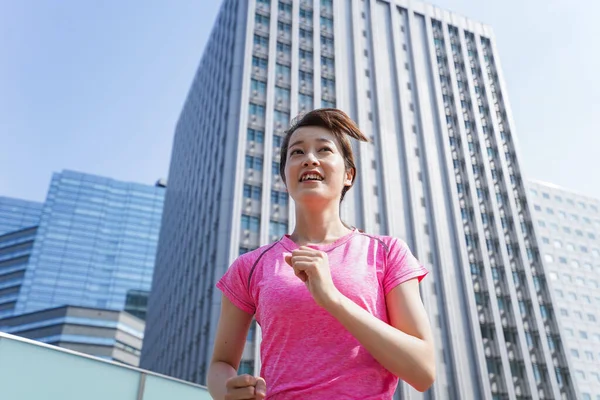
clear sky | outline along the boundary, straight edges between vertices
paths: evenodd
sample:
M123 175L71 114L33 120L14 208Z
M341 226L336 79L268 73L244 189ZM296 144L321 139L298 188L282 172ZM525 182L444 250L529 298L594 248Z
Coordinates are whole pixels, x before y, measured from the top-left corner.
M137 1L18 1L0 0L0 195L43 201L52 172L69 169L150 184L167 175L174 127L220 4L217 0ZM597 50L600 26L595 20L600 13L600 2L526 1L434 0L434 4L489 24L494 28L517 130L522 166L527 177L551 182L600 199L600 133L594 124L594 115L600 116L600 54Z

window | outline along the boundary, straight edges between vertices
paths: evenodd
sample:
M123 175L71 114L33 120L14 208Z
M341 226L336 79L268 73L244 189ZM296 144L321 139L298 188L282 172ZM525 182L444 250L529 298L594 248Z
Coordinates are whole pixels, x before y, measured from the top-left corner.
M244 198L256 200L260 200L261 198L261 191L262 191L261 187L251 185L247 184L244 184L243 190L244 196Z
M285 223L280 222L271 220L270 222L269 229L269 235L271 236L275 236L280 237L286 234L287 232L287 224Z
M306 20L311 21L313 18L313 12L310 10L300 9L300 18ZM291 11L291 4L290 6L290 13Z
M560 210L558 211L557 212L560 218L566 218L566 213L563 211Z
M278 77L278 79L282 79L289 80L291 75L291 71L290 67L282 65L283 64L276 64L276 73Z
M250 230L251 232L258 233L260 229L260 221L259 217L254 216L242 215L241 220L241 224L242 230Z
M560 314L563 316L568 317L569 315L568 310L563 308L560 309Z
M571 356L575 358L579 358L579 353L577 349L571 349Z
M585 380L585 375L583 371L581 370L576 370L576 373L577 379L581 380Z
M263 163L263 162L262 158L250 156L246 155L245 162L245 168L248 169L253 169L257 171L262 171Z
M540 227L544 227L546 226L544 221L540 220L539 219L538 224Z
M274 112L274 121L279 123L285 126L287 126L289 122L289 114L287 113L276 110Z
M277 42L277 52L281 52L285 54L282 55L289 55L291 52L291 46L288 44L283 43L281 42Z
M247 140L249 141L253 141L257 143L263 143L264 141L264 134L262 131L253 129L248 129L247 132Z
M279 21L278 24L278 28L279 32L290 33L291 31L291 24Z
M255 34L254 37L254 42L255 46L264 47L264 48L268 48L268 38L263 37Z
M596 322L596 318L594 314L589 314L588 312L587 317L590 322Z
M549 244L550 242L548 238L544 237L542 237L542 242L545 244Z
M288 202L288 195L287 193L273 190L271 192L271 203L283 206L287 206Z
M558 289L554 291L556 292L555 293L557 297L563 298L564 296L564 294L562 290Z
M577 317L579 319L583 319L582 313L579 311L574 311L573 313L575 317Z
M301 82L301 83L305 83L307 85L312 85L313 83L313 74L309 72L303 71L299 71L299 78Z
M568 251L569 250L570 251L574 251L574 244L570 243L567 243L566 247Z
M262 69L266 69L268 64L268 61L265 59L254 56L253 55L252 62L253 67L258 67Z
M580 338L583 339L588 339L588 335L586 331L584 331L580 330L579 333Z
M312 64L313 62L313 53L314 52L301 49L300 48L299 56L300 60L304 63L307 63Z
M550 197L548 193L542 193L543 198L545 199L549 199Z
M570 292L568 293L569 299L576 301L577 300L577 296L574 292Z
M279 176L280 174L280 166L279 162L273 161L272 164L272 175L275 176Z
M554 240L554 247L558 248L562 248L562 242L559 240Z
M557 273L554 272L550 272L549 275L550 279L554 281L558 279L558 277Z
M549 254L545 254L544 256L544 260L549 263L552 263L554 260L553 256Z
M567 261L565 257L559 257L559 262L562 264L566 264L567 262Z
M265 114L265 107L261 105L253 104L255 103L250 103L250 105L249 109L250 115L256 116L262 118L264 118Z
M282 102L286 104L288 104L290 100L290 90L286 89L276 86L275 89L275 94L277 102Z
M552 215L554 214L554 211L550 208L546 208L546 210L547 214Z

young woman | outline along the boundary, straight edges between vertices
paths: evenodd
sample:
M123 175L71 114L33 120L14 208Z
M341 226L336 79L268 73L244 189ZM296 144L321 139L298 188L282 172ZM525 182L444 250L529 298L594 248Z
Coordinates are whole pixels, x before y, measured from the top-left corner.
M427 273L402 241L392 237L368 235L345 225L340 218L340 202L357 177L350 138L367 141L354 122L344 112L334 109L317 109L296 120L286 134L281 149L280 172L289 193L295 202L296 225L292 235L286 235L276 242L240 256L216 285L223 293L221 313L208 378L208 388L214 399L224 399L391 399L400 378L421 392L432 386L435 375L434 349L431 330L420 296L418 283ZM262 329L260 376L236 375L253 316Z

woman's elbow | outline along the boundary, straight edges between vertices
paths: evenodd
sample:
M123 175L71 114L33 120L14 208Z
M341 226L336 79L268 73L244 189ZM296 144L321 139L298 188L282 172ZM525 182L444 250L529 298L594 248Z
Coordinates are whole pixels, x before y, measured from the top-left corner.
M413 386L416 390L420 392L424 392L428 390L433 384L435 380L436 374L435 366L435 362L430 363L432 364L426 366L418 378Z

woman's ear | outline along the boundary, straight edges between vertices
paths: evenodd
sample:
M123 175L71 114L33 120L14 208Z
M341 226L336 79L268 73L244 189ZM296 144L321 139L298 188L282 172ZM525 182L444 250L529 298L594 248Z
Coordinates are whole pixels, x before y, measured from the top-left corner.
M351 187L353 183L353 179L355 171L352 167L351 169L347 170L345 174L344 186Z

